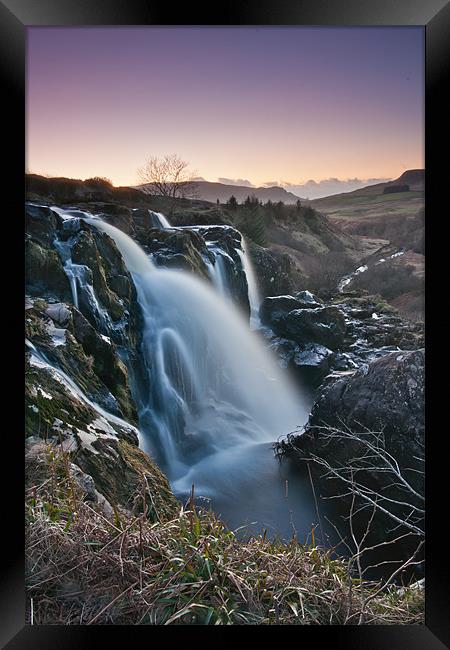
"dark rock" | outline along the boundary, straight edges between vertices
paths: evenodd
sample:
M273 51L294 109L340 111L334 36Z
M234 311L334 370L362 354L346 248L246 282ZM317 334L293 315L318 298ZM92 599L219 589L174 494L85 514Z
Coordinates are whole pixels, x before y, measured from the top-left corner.
M201 235L197 232L189 229L171 230L161 230L153 228L149 228L139 234L139 241L148 251L153 253L155 261L158 265L173 268L180 268L196 274L206 279L210 279L203 255L209 256L205 241Z
M396 352L364 365L355 373L339 379L330 384L315 403L308 423L303 434L293 435L280 443L280 453L298 461L320 459L344 475L348 467L358 467L358 482L383 495L395 499L397 503L387 507L403 519L408 516L408 506L403 509L402 502L415 498L401 486L373 449L368 457L367 441L376 447L381 445L397 463L403 475L417 493L423 494L424 448L424 349L411 352ZM322 495L333 495L346 493L346 486L339 479L331 477L324 479L324 469L313 461L313 468L317 476L317 487ZM387 525L390 529L393 521L385 518L378 512L374 534L378 541L385 539ZM340 506L347 515L350 501L343 495ZM367 527L367 516L360 523ZM420 499L417 503L421 508Z
M346 330L346 326L343 313L338 309L334 307L322 307L314 309L295 309L273 322L273 329L279 335L299 343L315 342L323 345L332 350L336 350L342 347Z
M109 342L103 338L89 322L77 309L73 307L73 325L72 330L76 339L81 345L85 354L93 359L93 370L116 399L125 418L132 422L137 422L137 415L129 384L127 368L118 356L116 348L113 342Z
M287 254L276 251L272 251L262 247L252 242L247 242L247 246L259 285L260 291L262 297L290 294L296 287L304 285L304 280L294 268L291 258Z
M357 431L364 427L373 431L384 431L391 451L396 457L409 458L414 465L413 456L421 455L425 429L424 410L424 349L408 352L397 352L391 353L363 367L351 377L341 379L332 384L319 399L313 408L308 425L308 430L325 425L339 427L344 423L353 430Z
M55 297L59 300L71 300L71 291L69 282L60 259L56 251L52 249L47 249L35 241L28 239L25 244L26 274L26 289L29 294L40 296Z
M266 297L262 302L259 311L259 315L262 323L270 326L274 324L291 311L296 309L300 309L302 304L298 299L290 295L280 295L282 296Z
M54 212L49 207L37 206L27 202L25 211L26 219L26 231L30 237L45 247L51 246L54 239L57 228L61 225L62 221L61 217Z
M77 239L72 248L72 259L74 263L87 266L92 271L94 291L100 302L108 312L114 322L124 317L125 307L108 285L108 277L118 275L119 268L123 275L127 273L121 257L112 239L103 233L84 230L79 233ZM86 317L93 318L88 303Z
M303 379L313 386L318 386L329 371L335 354L327 348L321 345L313 343L309 343L302 347L297 347L293 357L293 363L298 369Z
M374 313L374 309L350 309L347 313L350 318L357 319L367 319L372 318L372 314Z
M236 248L241 248L242 244L242 237L240 232L233 227L229 226L211 226L207 228L199 228L198 232L204 237L205 241L212 242L216 244L234 258L236 255Z
M301 382L311 388L317 387L330 370L334 355L332 351L321 345L313 343L309 343L304 345L299 345L293 342L279 337L274 337L270 342L270 348L277 356L280 360L281 366L290 370L303 381Z
M123 298L129 301L131 297L132 291L132 286L129 279L126 275L117 275L111 277L109 281L109 285L114 292L121 298Z
M300 302L302 307L307 308L317 308L323 306L322 301L315 296L309 291L305 290L306 291L301 291L293 294L293 296Z

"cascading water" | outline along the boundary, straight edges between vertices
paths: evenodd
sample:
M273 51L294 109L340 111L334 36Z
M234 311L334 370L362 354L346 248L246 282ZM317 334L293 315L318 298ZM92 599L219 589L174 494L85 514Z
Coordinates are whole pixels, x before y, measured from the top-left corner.
M230 298L230 290L228 280L228 272L225 259L227 259L232 266L234 263L230 256L214 244L210 244L208 247L214 256L214 263L204 260L207 265L212 282L218 292L222 297L227 299Z
M63 220L62 229L62 236L57 236L53 243L60 257L70 285L74 307L87 313L94 322L97 328L105 335L111 335L117 341L122 338L124 322L113 323L107 310L101 306L94 291L92 273L89 266L72 262L72 249L80 231L80 220L86 221L91 220L97 221L99 218L77 209L62 209L56 206L52 206L52 210L58 214Z
M222 284L217 280L211 284L190 274L154 266L149 256L126 234L95 216L85 213L58 209L64 221L82 219L106 233L114 240L134 281L143 318L143 326L139 368L128 366L140 423L139 446L156 457L168 476L176 495L184 497L195 483L196 494L212 500L214 508L232 528L264 529L287 538L294 532L305 539L316 516L308 478L290 470L289 463L279 464L273 455L272 442L305 423L310 405L292 384L259 338L249 329L248 320L226 295L227 269L223 273ZM246 275L252 312L252 322L255 327L259 302L256 283L247 253L236 248ZM208 246L217 260L227 252L216 242ZM76 286L82 290L85 285L80 277ZM220 263L210 274L220 273ZM65 251L69 260L71 242ZM77 230L76 223L65 227ZM71 266L65 265L69 277ZM289 498L286 487L289 481Z
M249 300L251 313L250 314L250 323L252 328L256 328L260 325L259 310L261 300L255 274L253 268L247 249L247 243L243 237L243 242L242 249L236 249L237 252L241 260L244 271L247 279Z
M166 218L164 214L156 212L149 210L149 213L153 219L154 223L155 226L159 226L162 229L171 228L171 225L167 218Z
M96 219L88 221L114 239L134 280L144 319L142 350L143 361L150 376L148 395L140 405L141 428L150 436L148 448L158 453L170 478L180 490L186 489L192 482L202 485L202 474L212 457L215 465L224 453L238 457L242 450L250 445L272 442L279 436L293 430L306 420L308 409L263 345L248 329L248 325L238 310L227 303L205 282L189 274L155 267L140 247L127 235L110 224Z

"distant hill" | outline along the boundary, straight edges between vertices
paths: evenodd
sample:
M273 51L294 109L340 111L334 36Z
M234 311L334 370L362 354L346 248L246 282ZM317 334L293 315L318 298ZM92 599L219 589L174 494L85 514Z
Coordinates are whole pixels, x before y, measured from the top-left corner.
M310 203L317 209L328 214L336 210L344 209L351 212L354 206L356 210L358 205L376 201L375 197L382 197L386 188L398 185L408 185L412 196L417 196L416 192L423 196L425 179L425 170L421 169L405 171L399 178L388 182L371 185L349 192L329 196L313 200ZM387 200L385 195L384 200Z
M349 232L356 234L366 234L355 229L357 223L368 220L377 220L385 218L396 218L409 217L415 214L424 207L424 191L425 171L418 169L405 171L399 178L388 182L368 186L349 192L316 199L310 202L313 207L332 219ZM408 186L408 191L391 191L398 186Z
M311 202L312 206L349 234L358 236L384 239L397 246L420 254L424 254L424 191L425 173L423 169L407 170L398 179L366 187L347 193L317 199Z
M287 204L294 204L302 198L278 186L268 187L260 187L256 188L252 187L219 183L220 182L196 181L197 191L196 198L216 204L218 198L220 203L225 203L229 200L231 196L235 197L238 203L242 203L249 196L255 196L264 203L268 201L277 202L281 201Z

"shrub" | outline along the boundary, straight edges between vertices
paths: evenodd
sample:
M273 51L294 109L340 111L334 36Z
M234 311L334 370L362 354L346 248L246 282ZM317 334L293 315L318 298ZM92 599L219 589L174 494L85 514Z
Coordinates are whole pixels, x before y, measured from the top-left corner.
M324 291L329 292L336 290L339 280L345 275L352 271L354 267L354 263L351 259L345 252L337 251L330 251L325 253L309 258L307 272L309 276L309 289L314 292Z
M89 186L97 188L100 188L109 189L113 187L113 184L111 180L105 177L101 177L97 176L85 180L84 183Z
M424 281L414 274L414 267L410 265L404 266L398 266L387 262L371 267L365 272L358 275L351 281L351 289L365 289L372 293L378 293L387 300L391 300L401 295L412 291L421 289Z

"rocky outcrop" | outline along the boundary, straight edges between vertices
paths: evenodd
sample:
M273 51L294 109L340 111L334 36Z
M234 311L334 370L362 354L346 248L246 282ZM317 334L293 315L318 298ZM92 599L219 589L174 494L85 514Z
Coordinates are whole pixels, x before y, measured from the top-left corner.
M209 279L208 272L204 257L210 257L204 240L199 233L189 229L173 230L163 230L150 228L140 233L138 241L149 252L153 254L153 260L157 265L172 268L183 269L198 275L205 279Z
M26 290L30 295L50 297L61 300L67 300L71 298L71 291L69 282L60 259L56 251L51 249L46 248L34 240L27 238L25 245L25 254L26 258L25 271L25 276Z
M325 355L322 350L307 357L317 359L318 369L313 374L312 385L317 387L322 379L326 379L326 385L342 375L354 374L358 369L377 359L397 351L420 349L424 344L423 324L410 322L400 317L394 308L387 304L378 296L370 296L360 290L341 294L325 304L308 291L285 296L269 297L264 300L260 309L261 322L265 325L261 329L271 348L276 352L282 366L294 369L306 380L307 374L303 372L298 352L313 344L319 351L322 346L329 351ZM299 335L305 336L306 342L298 341L299 334L295 328L302 325L302 317L294 313L301 305L307 319L312 319L312 314L307 311L317 312L317 322L320 323L321 308L336 309L340 312L337 322L342 333L342 317L345 322L345 335L339 337L339 349L334 348L330 341L313 343L315 335L308 326ZM286 326L291 319L290 326Z
M328 374L334 365L335 354L329 349L319 344L313 343L308 343L300 345L286 339L275 337L270 340L269 348L274 351L280 361L280 365L298 376L307 387L317 388Z
M301 286L301 279L294 270L290 257L286 254L261 247L253 242L248 242L248 248L258 281L260 292L262 297L288 294L295 289L295 286Z
M343 346L346 328L345 320L341 311L334 307L322 307L315 309L296 309L290 312L278 322L276 326L277 332L294 341L304 343L312 341L325 346L335 351Z
M304 433L293 436L281 445L284 454L307 458L312 454L334 465L345 467L362 454L363 446L357 442L372 432L378 435L383 434L383 443L386 449L405 471L410 473L409 479L416 488L423 491L423 464L419 459L424 457L425 422L424 417L424 349L391 353L364 366L351 376L342 377L329 385L315 403ZM353 437L329 436L330 429L351 433ZM369 463L359 471L365 471ZM378 474L375 480L380 481Z
M81 227L80 231L72 248L72 262L87 267L92 273L92 285L99 300L114 321L120 320L125 314L125 306L108 284L109 279L118 275L127 275L127 271L114 243L108 235Z
M48 361L64 371L81 389L91 399L113 414L126 418L131 422L137 422L137 415L130 389L127 368L118 355L115 343L99 333L76 308L68 303L49 303L42 299L29 299L26 305L26 334L28 341L32 343Z
M99 504L106 514L111 514L111 508L120 507L135 513L141 513L145 504L147 516L153 521L164 521L175 515L179 507L166 478L150 457L138 448L138 431L131 424L98 410L82 391L75 391L70 383L54 364L43 362L41 356L32 351L27 353L25 404L26 415L25 428L27 440L27 472L34 472L42 454L50 454L52 448L62 450L67 456L71 475L84 495L84 499Z
M268 298L264 301L262 309L263 318L267 317L269 311L270 328L279 336L300 344L304 344L312 342L320 344L332 350L337 350L343 346L346 329L345 319L341 311L334 307L321 307L313 309L295 308L288 311L282 311L295 305L297 299L283 296L281 301L274 300L267 304Z
M384 431L389 438L391 448L402 454L406 451L413 454L415 445L423 446L425 425L424 416L424 366L425 360L424 350L395 352L374 361L358 370L353 376L343 378L331 384L314 406L307 428L312 431L317 427L323 425L338 427L343 423L353 429L363 426L372 431Z
M270 327L274 326L291 311L302 307L302 303L296 298L290 295L280 295L278 296L271 296L264 298L259 310L259 315L262 323Z

